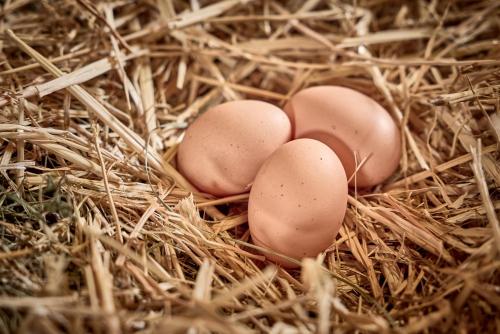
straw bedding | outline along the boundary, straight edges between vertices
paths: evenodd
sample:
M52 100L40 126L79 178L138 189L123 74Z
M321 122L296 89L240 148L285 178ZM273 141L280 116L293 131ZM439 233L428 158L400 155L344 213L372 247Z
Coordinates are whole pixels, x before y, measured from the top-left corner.
M498 148L500 132L500 7L497 1L420 1L235 0L213 1L143 0L137 1L43 0L3 0L0 13L0 333L133 332L245 333L250 332L294 333L365 332L389 333L450 332L500 332L500 228L498 217L500 206ZM175 148L186 126L208 107L226 100L256 98L282 106L291 95L302 88L322 84L349 86L369 95L385 106L402 129L403 157L396 175L370 192L350 192L348 210L338 238L319 259L304 261L300 270L290 271L264 264L248 242L246 206L247 194L214 200L195 192L175 169Z

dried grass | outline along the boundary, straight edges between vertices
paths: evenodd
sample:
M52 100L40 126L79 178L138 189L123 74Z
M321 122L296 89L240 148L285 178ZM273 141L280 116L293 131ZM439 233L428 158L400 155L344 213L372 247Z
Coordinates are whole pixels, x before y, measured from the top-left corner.
M365 332L396 333L441 332L500 332L500 228L498 214L500 207L499 139L500 135L500 4L495 1L358 1L353 4L322 0L199 1L157 0L125 1L53 0L2 0L0 17L0 333L133 332L245 333L250 332L293 333ZM216 200L198 192L175 170L175 151L184 128L208 107L228 99L259 98L282 106L299 88L320 84L335 84L354 88L375 98L388 109L403 129L403 156L400 170L389 180L369 193L351 192L345 222L335 243L316 260L304 260L300 270L290 271L264 264L262 255L253 254L247 227L246 194Z

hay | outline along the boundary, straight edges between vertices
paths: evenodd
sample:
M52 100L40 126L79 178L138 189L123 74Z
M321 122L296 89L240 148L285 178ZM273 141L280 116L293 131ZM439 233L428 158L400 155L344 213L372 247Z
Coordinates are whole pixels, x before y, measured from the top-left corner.
M42 333L83 332L295 333L364 332L499 332L500 176L498 147L500 135L500 3L493 1L357 1L355 5L333 1L253 1L237 0L209 1L145 0L141 1L35 0L5 0L0 13L0 332L35 332ZM386 107L403 130L403 157L399 171L389 180L369 193L351 192L346 220L336 241L319 259L303 261L301 270L289 271L263 264L261 255L254 255L247 228L246 194L216 200L196 192L175 169L175 148L186 126L209 106L231 99L258 98L282 106L294 92L319 83L348 86L370 95Z

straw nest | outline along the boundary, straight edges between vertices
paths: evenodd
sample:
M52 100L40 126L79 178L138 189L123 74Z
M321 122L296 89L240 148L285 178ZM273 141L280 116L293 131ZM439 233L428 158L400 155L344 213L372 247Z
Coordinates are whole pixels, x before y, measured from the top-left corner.
M3 0L0 15L0 332L74 333L166 332L217 333L442 332L499 332L500 170L498 161L500 88L500 1L323 1L227 0L221 1L139 0L94 1L86 0ZM212 199L195 192L175 169L175 148L186 126L208 107L226 100L255 97L281 106L298 89L319 84L348 86L370 95L387 108L402 129L403 155L399 170L390 180L368 193L351 192L345 222L335 242L319 259L303 261L301 270L289 271L264 264L248 242L246 195Z

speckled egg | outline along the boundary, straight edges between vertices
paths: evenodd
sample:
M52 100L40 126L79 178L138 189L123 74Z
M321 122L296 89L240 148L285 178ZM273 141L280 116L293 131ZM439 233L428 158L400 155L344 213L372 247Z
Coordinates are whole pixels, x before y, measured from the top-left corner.
M347 201L347 181L345 172L337 155L327 146L319 141L311 139L298 139L287 143L275 151L262 166L256 177L250 193L248 214L250 233L255 244L272 250L280 254L299 260L305 257L314 257L331 245L340 229L346 209ZM266 258L287 267L294 267L294 263L279 256L265 253Z
M253 100L239 100L224 103L210 109L203 114L190 125L178 149L177 160L179 171L200 191L217 196L225 196L243 193L249 190L257 172L268 156L285 143L291 139L291 125L287 116L280 108L265 102Z
M401 155L401 135L398 127L386 110L370 97L351 89L337 86L318 86L305 89L294 95L284 108L290 118L294 129L293 138L309 138L316 139L326 144L336 152L344 167L351 186L370 187L379 184L388 178L398 167ZM357 169L355 177L351 177Z

